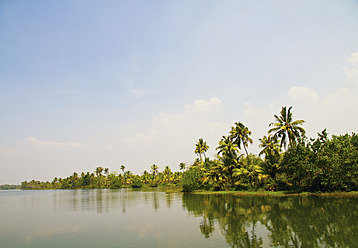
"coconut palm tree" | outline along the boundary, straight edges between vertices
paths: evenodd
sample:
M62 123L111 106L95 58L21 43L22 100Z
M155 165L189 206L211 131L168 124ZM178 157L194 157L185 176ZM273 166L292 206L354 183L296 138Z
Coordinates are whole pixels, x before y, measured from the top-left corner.
M297 139L305 134L305 130L301 127L299 126L301 125L306 121L302 120L298 120L294 121L293 119L291 109L292 111L292 106L287 109L286 107L282 107L280 114L280 116L274 115L276 121L272 123L268 126L274 126L267 132L270 134L274 134L274 136L281 139L280 146L280 147L284 146L284 148L287 148L287 142L289 146L295 145Z
M104 169L100 166L96 168L95 172L97 176L98 177L102 175L103 170Z
M268 135L269 136L264 136L258 140L262 143L258 146L262 148L264 148L260 151L259 155L266 154L272 155L276 155L280 153L281 151L281 149L276 136Z
M154 163L151 167L151 171L153 176L156 176L154 175L158 174L158 169L160 168L156 165Z
M238 162L240 158L243 155L238 155L238 150L237 145L232 143L231 139L229 137L223 136L219 143L219 146L215 149L219 151L218 152L217 154L220 162L224 165L222 171L227 178L232 187L233 186L234 186L233 174L233 170L239 166Z
M122 171L123 173L125 169L125 165L121 165L120 168Z
M203 138L200 138L198 142L196 143L196 147L195 152L200 158L201 163L202 161L202 153L206 159L205 152L207 152L209 148L209 147L205 141L204 142Z
M251 187L253 187L255 182L258 178L258 176L264 172L262 168L263 160L259 157L255 155L251 154L243 158L239 161L242 165L242 167L241 168L237 168L233 170L233 176L236 177L240 177L245 180L246 179L248 180L250 188Z
M182 161L179 165L179 169L184 171L186 167L186 164L183 162Z
M163 172L164 176L164 180L168 182L169 184L170 182L170 175L172 174L171 170L169 166L166 166Z
M258 140L262 143L259 145L262 149L263 148L259 154L260 155L264 154L265 156L264 161L261 165L263 172L263 174L268 175L271 179L275 180L276 176L276 175L280 169L280 167L282 160L283 156L281 153L281 149L277 139L277 137L270 135L269 136L265 136Z
M247 155L248 155L248 153L246 148L250 142L251 145L253 142L251 138L248 136L250 136L252 132L242 123L241 122L237 123L236 121L235 126L233 126L230 132L230 136L229 136L233 143L236 144L239 149L241 149L241 144L244 149Z

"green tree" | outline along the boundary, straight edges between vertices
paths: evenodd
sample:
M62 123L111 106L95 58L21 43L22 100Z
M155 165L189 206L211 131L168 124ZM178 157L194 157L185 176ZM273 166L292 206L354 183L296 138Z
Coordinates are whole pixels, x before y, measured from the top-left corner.
M242 155L239 155L237 145L232 143L231 139L229 137L223 136L221 140L219 142L219 146L216 148L219 161L223 164L223 170L222 168L223 175L221 175L227 177L229 183L231 187L234 187L234 183L233 172L234 169L239 167L238 161Z
M158 173L158 171L159 167L157 165L153 164L151 167L151 171L153 176L155 177Z
M200 180L203 176L203 174L201 170L197 167L191 167L191 168L183 173L181 182L182 188L184 192L191 192L199 189L203 186L202 185L200 182Z
M241 149L241 147L243 147L246 153L247 156L248 154L246 147L248 147L248 144L252 144L253 142L251 138L248 136L250 136L252 132L242 123L241 122L237 123L236 121L235 126L232 127L230 132L230 136L229 136L233 143L236 144L239 149Z
M97 177L101 176L103 171L103 168L99 166L99 167L96 168L95 172Z
M209 148L209 147L205 141L204 142L203 138L200 138L198 142L196 143L195 152L200 158L201 163L203 161L202 158L202 153L206 159L205 151L206 152L207 152Z
M262 148L264 148L260 151L259 155L264 155L264 161L261 165L262 169L264 175L267 175L270 179L267 186L267 189L274 190L278 187L276 183L276 176L280 169L283 156L282 154L281 156L281 149L276 137L271 135L258 139L262 143L258 146Z
M183 171L186 169L186 164L183 162L182 161L179 165L179 169Z
M259 139L259 141L262 143L258 146L262 148L264 148L260 151L259 155L263 155L261 154L268 155L276 155L280 153L281 151L281 149L276 136L268 135L270 136L262 136L264 137Z
M305 132L305 130L301 127L299 126L301 125L306 121L302 120L298 120L294 121L293 118L291 110L292 110L292 107L286 108L287 107L282 107L280 114L280 116L274 115L276 121L272 123L268 126L273 126L273 128L269 129L268 133L270 134L274 134L275 137L280 138L281 142L280 143L280 147L284 146L284 148L287 148L287 142L289 146L295 145L297 141L298 138L304 136Z
M239 184L241 183L248 184L248 187L252 189L253 188L258 185L258 180L260 180L260 176L263 172L262 168L262 164L263 162L261 158L255 155L251 154L249 155L240 159L241 167L239 168L235 168L233 171L233 176L236 177L240 178L240 181L235 184L241 185Z
M170 167L168 166L167 165L164 169L163 173L164 175L164 181L167 181L169 184L171 180L171 178L172 173Z

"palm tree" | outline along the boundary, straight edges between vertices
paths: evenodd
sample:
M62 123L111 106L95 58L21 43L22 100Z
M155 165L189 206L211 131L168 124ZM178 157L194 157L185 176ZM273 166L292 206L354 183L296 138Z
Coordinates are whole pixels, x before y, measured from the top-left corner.
M196 147L195 152L200 158L201 163L202 161L202 153L206 159L205 152L207 152L209 148L209 147L205 141L204 142L203 138L200 138L198 142L196 143Z
M185 170L186 166L187 165L183 162L182 161L179 165L180 170Z
M266 136L262 136L264 137L259 139L259 141L262 143L258 146L262 148L264 148L260 151L259 155L265 154L268 155L276 155L280 153L281 151L280 146L277 140L277 137L275 136L270 135Z
M150 174L146 171L148 170L144 170L142 178L143 183L147 184L149 180Z
M154 175L158 174L158 169L160 168L156 165L154 163L151 167L151 171L153 176L156 176Z
M167 180L169 184L170 182L170 175L172 174L171 170L169 166L166 166L163 172L165 179L166 180Z
M238 161L242 155L238 155L238 150L237 145L232 143L231 139L229 137L223 136L219 143L219 146L215 149L218 150L217 156L222 155L219 157L219 161L223 164L223 168L222 171L224 174L228 179L231 184L231 186L234 186L233 174L233 170L239 166Z
M103 168L99 166L99 167L96 168L95 172L98 178L102 173L103 171Z
M120 169L121 169L123 173L125 169L125 165L121 165Z
M250 187L253 187L255 182L259 175L263 173L262 165L263 163L262 159L255 155L251 154L241 159L240 164L241 162L242 166L243 167L234 169L233 174L234 177L243 177L243 179L248 179Z
M215 149L218 150L219 150L217 154L218 155L223 154L228 156L228 155L232 156L237 154L238 149L236 144L233 143L229 137L225 136L224 135L220 141L219 142L219 146Z
M241 122L237 123L236 121L235 126L233 126L230 132L230 136L229 136L233 143L236 144L239 149L241 149L241 145L242 145L247 155L248 155L248 153L246 148L250 142L251 145L253 142L251 138L248 136L250 136L252 132L243 124Z
M276 175L280 169L280 166L282 161L283 155L279 152L281 152L281 149L277 139L277 137L270 135L269 136L265 136L258 140L262 143L259 145L262 149L263 148L259 154L260 155L264 154L265 156L264 161L261 165L263 171L262 173L269 176L271 179L275 180L276 176Z
M305 121L303 120L299 120L293 121L292 112L291 113L292 106L287 109L286 107L282 107L280 114L282 114L280 116L274 115L274 116L276 120L268 126L275 126L269 130L268 133L271 134L273 133L275 137L276 137L281 139L280 146L280 147L284 146L286 148L288 141L289 146L295 145L297 139L305 134L305 130L301 127L299 126L302 125Z

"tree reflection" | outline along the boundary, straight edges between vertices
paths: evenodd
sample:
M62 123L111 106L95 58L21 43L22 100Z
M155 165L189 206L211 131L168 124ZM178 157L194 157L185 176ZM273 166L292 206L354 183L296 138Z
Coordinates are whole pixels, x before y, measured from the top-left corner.
M226 241L231 247L262 247L266 246L295 247L358 247L358 239L356 235L358 228L358 207L357 209L358 198L354 197L329 197L307 196L274 197L250 196L218 195L201 195L183 194L183 207L193 214L198 217L202 216L202 220L199 227L201 232L205 238L210 238L217 225Z

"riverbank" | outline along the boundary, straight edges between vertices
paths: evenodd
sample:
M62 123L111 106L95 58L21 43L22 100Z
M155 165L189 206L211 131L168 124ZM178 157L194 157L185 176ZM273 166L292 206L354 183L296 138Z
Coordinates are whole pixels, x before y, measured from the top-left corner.
M346 192L327 192L321 193L303 192L299 192L277 191L207 191L200 190L192 192L192 194L209 195L223 195L228 194L240 196L273 196L277 197L290 196L310 196L308 195L324 196L333 197L331 196L344 197L358 197L358 191Z

